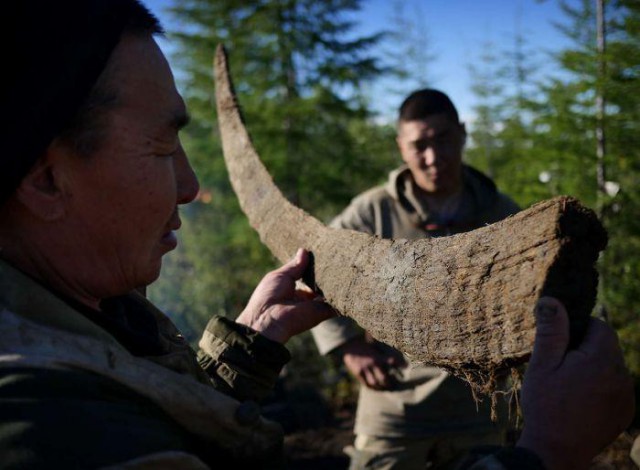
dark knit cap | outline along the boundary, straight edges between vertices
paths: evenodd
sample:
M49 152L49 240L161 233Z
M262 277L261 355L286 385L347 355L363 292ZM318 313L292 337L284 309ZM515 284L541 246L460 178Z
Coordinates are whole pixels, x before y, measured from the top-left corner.
M147 21L151 32L161 29L156 20L137 0L21 0L5 3L0 39L2 66L0 93L1 118L0 125L1 138L0 175L0 206L15 192L22 179L54 139L70 124L96 82L124 31L129 28L132 21Z

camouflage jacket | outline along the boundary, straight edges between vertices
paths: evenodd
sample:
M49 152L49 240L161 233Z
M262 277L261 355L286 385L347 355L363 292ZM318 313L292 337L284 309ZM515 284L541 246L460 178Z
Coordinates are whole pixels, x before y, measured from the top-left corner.
M282 467L282 427L261 417L257 402L271 391L281 368L291 358L286 348L241 325L220 317L214 317L207 326L196 354L168 318L139 294L128 295L125 302L149 313L155 324L162 353L141 358L132 354L110 334L53 293L0 260L0 425L0 454L3 468L177 468L186 469L225 468L238 464Z

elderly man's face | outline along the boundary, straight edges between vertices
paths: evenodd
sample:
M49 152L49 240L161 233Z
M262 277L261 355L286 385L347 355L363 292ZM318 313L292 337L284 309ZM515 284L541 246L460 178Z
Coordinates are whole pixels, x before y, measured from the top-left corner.
M177 246L174 231L180 227L177 205L191 202L198 192L198 182L182 148L178 135L179 128L186 123L187 117L184 103L177 91L167 62L152 37L125 36L115 50L112 59L115 69L111 82L116 86L118 102L108 113L106 138L98 150L91 156L65 158L61 168L69 196L67 219L73 225L78 248L76 264L82 272L77 272L79 286L93 297L102 298L126 292L135 287L149 284L159 276L161 257Z
M446 114L434 114L423 120L404 121L399 124L397 140L398 146L403 159L409 168L418 187L429 194L446 196L456 191L459 187L461 179L462 152L465 139L465 132L464 125L453 121Z

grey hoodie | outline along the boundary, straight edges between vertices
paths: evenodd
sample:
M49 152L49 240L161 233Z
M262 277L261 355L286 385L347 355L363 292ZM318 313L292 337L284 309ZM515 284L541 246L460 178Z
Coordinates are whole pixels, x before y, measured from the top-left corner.
M463 166L463 190L458 208L447 221L429 212L426 200L420 197L410 172L405 165L390 173L386 184L372 188L354 198L348 207L330 223L332 227L357 230L386 238L421 238L450 235L471 230L499 221L520 210L515 202L500 192L489 178L471 167ZM437 368L412 363L402 371L400 385L393 391L377 391L361 386L355 428L355 433L383 437L427 437L445 433L474 432L492 428L489 405L486 400L477 408L467 384ZM353 321L342 316L324 322L311 331L321 354L327 354L363 332Z

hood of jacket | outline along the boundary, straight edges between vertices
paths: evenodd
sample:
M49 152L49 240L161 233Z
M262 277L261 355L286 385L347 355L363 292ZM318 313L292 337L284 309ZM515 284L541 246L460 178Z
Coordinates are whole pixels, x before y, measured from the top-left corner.
M478 212L481 214L492 209L499 197L499 193L495 184L491 179L476 169L468 165L463 164L462 169L462 182L464 191L469 193L477 205ZM415 189L415 184L410 170L407 165L402 165L389 173L389 177L385 185L385 189L393 199L399 201L404 205L411 205L405 196L407 184L412 185Z

